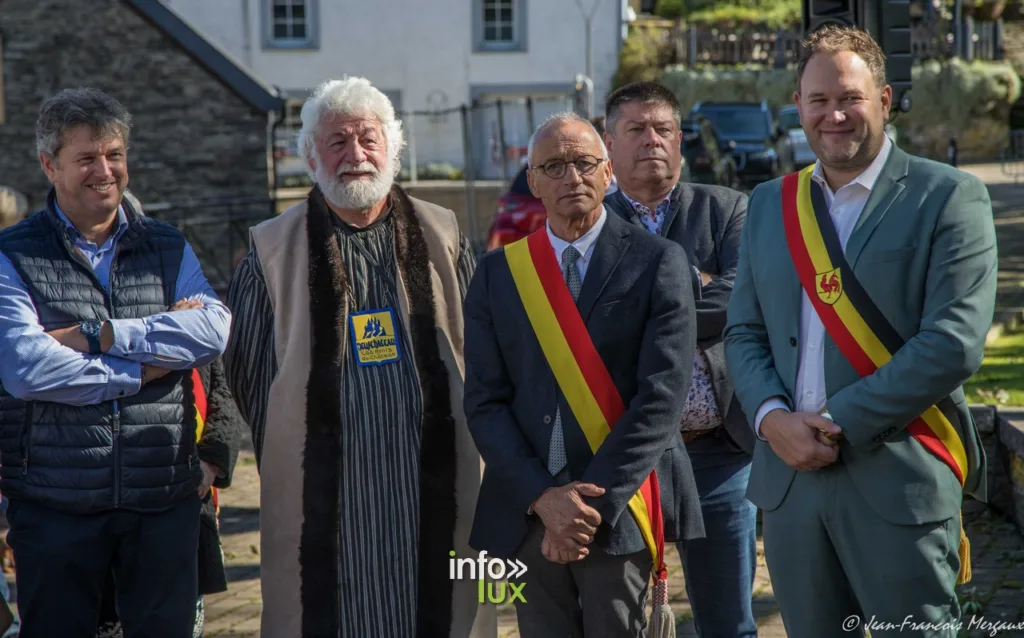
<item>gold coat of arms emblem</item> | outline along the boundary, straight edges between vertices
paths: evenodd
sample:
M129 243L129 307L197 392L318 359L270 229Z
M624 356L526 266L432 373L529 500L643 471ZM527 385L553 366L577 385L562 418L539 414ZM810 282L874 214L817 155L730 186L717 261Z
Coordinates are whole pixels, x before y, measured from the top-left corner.
M833 269L823 273L816 274L816 291L820 300L827 305L833 305L840 297L842 293L842 287L841 274L839 269Z

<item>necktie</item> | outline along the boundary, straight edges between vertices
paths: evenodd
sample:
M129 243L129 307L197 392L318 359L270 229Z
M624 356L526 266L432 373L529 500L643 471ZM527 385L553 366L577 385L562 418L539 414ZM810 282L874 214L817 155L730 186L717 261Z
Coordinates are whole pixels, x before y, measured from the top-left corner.
M549 455L548 468L550 473L554 476L561 472L567 463L566 459L560 408L556 408L556 413L549 446ZM572 246L568 246L563 252L561 259L562 273L574 301L578 300L582 285L581 277L576 263L581 256L578 250Z

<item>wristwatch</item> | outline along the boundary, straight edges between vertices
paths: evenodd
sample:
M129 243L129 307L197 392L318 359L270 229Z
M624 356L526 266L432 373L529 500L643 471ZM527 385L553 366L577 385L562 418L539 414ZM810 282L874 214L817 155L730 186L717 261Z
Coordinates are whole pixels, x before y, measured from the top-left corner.
M88 320L80 323L79 327L80 331L86 338L89 345L90 354L97 355L102 353L100 337L102 322L97 320Z

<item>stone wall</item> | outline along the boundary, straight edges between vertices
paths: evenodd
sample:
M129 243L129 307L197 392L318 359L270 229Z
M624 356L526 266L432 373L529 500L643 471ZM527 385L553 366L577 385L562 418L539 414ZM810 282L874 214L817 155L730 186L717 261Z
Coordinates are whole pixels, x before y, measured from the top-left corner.
M268 197L267 114L257 110L192 58L183 48L121 0L3 0L0 4L0 23L4 33L2 57L6 121L0 125L0 182L24 193L32 210L39 209L50 186L36 159L34 128L39 107L46 98L65 88L90 86L109 92L122 102L135 118L128 152L130 189L145 203L228 197Z
M1020 531L1024 533L1024 408L998 408L991 406L970 406L985 448L988 468L987 485L989 506L1015 523Z

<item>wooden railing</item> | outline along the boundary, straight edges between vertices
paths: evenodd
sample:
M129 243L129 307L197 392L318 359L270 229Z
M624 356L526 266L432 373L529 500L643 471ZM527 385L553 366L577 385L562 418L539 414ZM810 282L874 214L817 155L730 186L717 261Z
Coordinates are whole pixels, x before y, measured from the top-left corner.
M799 54L799 43L803 35L799 26L786 29L772 29L753 27L730 29L663 20L645 19L634 24L634 28L642 29L657 40L663 41L671 52L671 62L688 66L756 64L780 67L796 62ZM912 27L911 40L914 57L920 60L947 59L955 54L950 36L951 24L947 22L929 22L920 21ZM970 57L985 60L1001 59L1001 49L998 23L969 21L967 28L973 32L970 45Z

